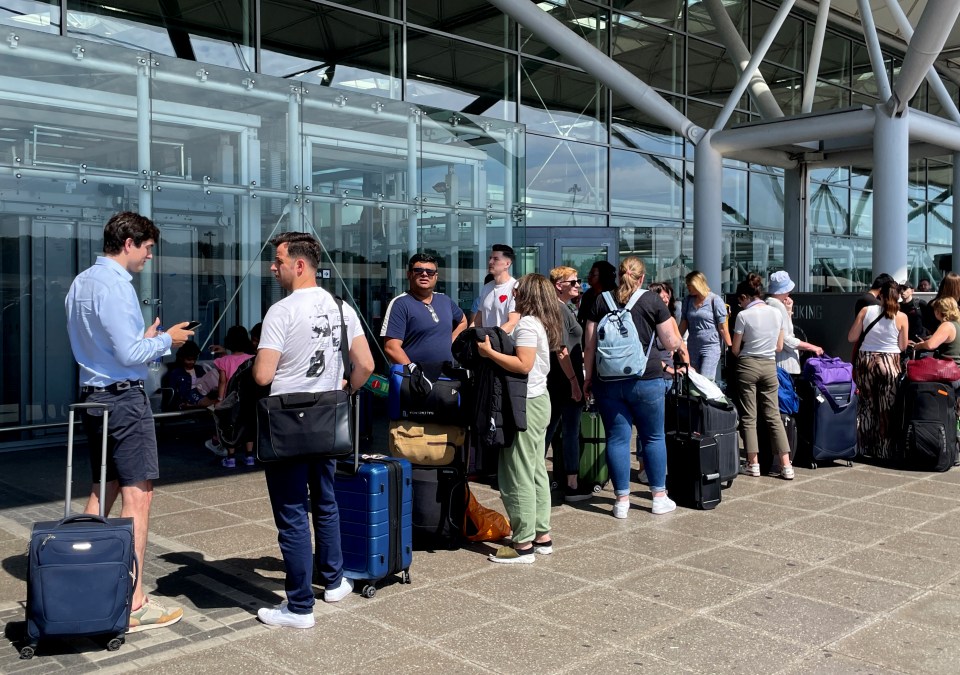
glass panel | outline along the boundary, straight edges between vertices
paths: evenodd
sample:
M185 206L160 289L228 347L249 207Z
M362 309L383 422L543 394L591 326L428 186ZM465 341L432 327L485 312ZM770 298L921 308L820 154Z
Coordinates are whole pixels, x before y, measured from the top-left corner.
M855 167L850 167L848 172L850 185L855 188L872 189L873 180L872 175L873 171L872 167ZM841 180L834 180L830 182L845 182Z
M585 140L606 141L605 116L606 90L596 79L582 73L524 58L521 63L522 70L520 120L529 131Z
M732 291L736 284L745 279L751 272L759 274L767 282L770 272L783 268L783 257L782 232L746 230L724 230L724 248L730 251L729 258L724 260L724 290Z
M688 3L687 29L690 34L719 43L723 43L715 28L715 23L706 8L705 3L693 0ZM724 0L723 5L744 42L748 43L748 14L747 7L749 3L745 0Z
M850 234L863 237L872 237L874 229L873 224L873 191L850 190L850 197L851 202L850 211Z
M606 216L574 211L527 209L524 226L531 228L535 227L539 228L552 227L593 228L605 227L607 223Z
M4 0L0 6L0 25L54 34L59 34L60 24L60 0Z
M399 18L398 13L400 4L399 0L336 0L337 4L369 12L390 18ZM408 0L408 5L412 4L412 0Z
M455 2L437 2L433 0L406 0L406 17L409 22L448 33L454 34L458 37L480 41L506 48L514 48L516 30L514 21L484 0L459 0Z
M854 91L854 102L877 99L878 95L877 83L870 63L868 50L865 45L855 43L852 47L852 78L851 85ZM884 58L884 65L889 75L891 63L889 58Z
M195 3L185 6L160 0L112 0L108 3L84 0L68 0L68 35L84 37L90 40L138 49L146 49L158 54L249 71L254 71L254 13L252 0L222 0L217 3Z
M607 53L607 43L609 35L609 11L578 0L567 0L562 2L558 1L541 2L539 6L543 11L559 21L581 38L605 54ZM522 53L562 63L570 63L568 59L541 40L533 33L521 26L520 44ZM485 1L479 4L490 6Z
M612 0L611 4L613 9L628 12L648 22L667 28L679 30L683 29L684 0Z
M913 159L909 161L908 170L908 197L919 200L926 199L926 160L922 159Z
M803 42L803 22L797 18L789 16L782 25L766 55L764 60L781 64L798 71L803 70L804 65L805 53ZM752 44L754 50L762 40L776 13L774 9L758 3L752 3Z
M408 29L406 100L419 105L442 108L514 121L516 94L516 57L465 43Z
M692 262L688 251L684 251L681 246L681 230L677 223L669 223L652 220L615 218L611 220L611 225L620 228L620 258L633 254L643 259L646 269L646 282L665 281L672 283L678 297L683 285L683 278L693 268L689 267Z
M944 203L940 204L925 202L915 207L911 204L911 211L915 208L924 208L927 212L927 225L926 242L934 244L951 244L953 235L953 210L952 200L950 203ZM915 241L923 241L923 239L914 237L912 233L908 233L908 238ZM913 225L914 219L910 217L909 223Z
M930 159L928 160L927 179L927 198L932 201L937 202L941 202L952 199L953 166Z
M710 104L688 99L687 104L687 117L696 124L706 129L712 128L721 110L720 106ZM749 122L753 119L747 112L735 111L731 116L726 128L739 124ZM687 156L692 158L693 154L693 144L687 146Z
M927 112L952 120L952 112L948 112L941 103L940 98L931 92L928 98L927 107ZM945 86L949 95L950 99L953 103L955 108L958 97L958 86L945 78L940 78Z
M773 64L762 63L760 69L764 78L774 95L783 113L787 116L800 114L802 110L803 78L801 74Z
M724 48L700 41L691 39L688 46L688 76L687 93L691 96L725 105L738 80L738 73ZM747 107L747 98L745 94L739 103L740 107Z
M848 232L850 190L837 186L811 183L810 190L810 225L813 232L836 234L844 234Z
M814 292L833 291L848 292L868 288L872 280L872 246L870 241L851 237L815 236L811 239L812 262L811 269L811 288Z
M561 245L559 258L556 262L558 266L565 266L572 267L577 270L579 279L585 280L590 270L595 262L608 260L609 256L609 249L605 246L573 246Z
M529 134L526 140L526 165L527 187L526 199L528 204L568 208L572 207L595 210L606 209L607 171L607 148Z
M722 187L722 197L723 221L727 223L747 224L747 184L748 172L729 168L725 166L723 170Z
M846 107L850 105L851 91L820 81L816 83L812 111L832 110Z
M302 80L309 84L363 92L396 99L401 98L400 75L401 52L400 47L401 30L399 26L342 10L324 6L305 0L261 0L261 71L266 74Z
M832 84L848 88L851 87L851 70L852 46L849 39L827 32L825 36L818 75L818 79L826 81ZM813 33L812 29L809 33L809 40L808 49L812 48ZM867 54L867 64L869 67L869 57Z
M648 85L671 92L684 92L684 39L682 35L640 22L622 15L617 17L613 25L611 54L614 60Z
M633 106L627 103L618 94L612 93L612 117L611 140L612 144L634 149L645 150L659 154L683 156L684 140L681 135L651 119ZM683 106L683 99L674 96L664 95L665 99L682 112Z
M751 227L758 227L782 230L784 222L784 211L783 174L773 175L758 172L749 174L749 223Z
M639 153L613 149L611 153L611 173L610 177L611 211L660 218L682 218L684 167L684 161Z
M844 185L849 184L850 178L850 172L848 168L844 167L817 168L810 168L809 175L811 181L835 184Z

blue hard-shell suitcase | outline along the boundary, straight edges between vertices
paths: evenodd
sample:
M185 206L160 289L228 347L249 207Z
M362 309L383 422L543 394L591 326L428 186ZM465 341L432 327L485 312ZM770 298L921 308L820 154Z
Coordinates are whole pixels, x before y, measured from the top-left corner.
M798 425L800 451L809 462L811 468L816 469L818 462L840 460L845 460L849 467L856 456L857 448L857 409L858 401L853 382L826 385L826 393L808 383L800 389L801 400L800 421Z
M109 650L117 650L124 642L128 626L133 591L138 571L134 551L134 531L132 518L104 518L103 510L106 468L108 405L91 403L71 405L69 415L65 517L61 520L35 523L30 541L26 607L27 641L20 651L20 658L29 660L34 654L39 640L49 638L67 638L102 635ZM101 471L100 516L70 513L74 424L75 411L94 408L103 410L103 432Z
M340 461L335 481L335 493L339 509L342 551L344 560L344 575L350 579L366 581L360 594L368 598L375 596L377 582L390 575L400 574L402 583L410 583L410 569L413 547L411 465L407 459L365 455L356 462Z

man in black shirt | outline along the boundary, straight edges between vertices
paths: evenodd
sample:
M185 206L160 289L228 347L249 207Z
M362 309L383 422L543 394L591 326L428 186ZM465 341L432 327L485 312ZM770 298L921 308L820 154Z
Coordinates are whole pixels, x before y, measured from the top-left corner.
M887 282L895 283L892 276L886 273L882 273L874 279L871 288L858 299L855 306L854 316L858 315L861 309L870 305L877 305L881 304L878 298L880 290Z
M927 303L919 299L913 297L914 287L908 279L900 284L900 292L901 296L900 309L908 318L908 328L910 341L914 342L922 340L928 336L928 332L923 324L923 311Z

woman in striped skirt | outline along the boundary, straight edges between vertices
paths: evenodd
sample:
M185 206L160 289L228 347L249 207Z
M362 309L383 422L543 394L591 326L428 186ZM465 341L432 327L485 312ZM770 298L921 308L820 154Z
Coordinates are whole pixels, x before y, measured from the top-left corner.
M889 281L881 287L876 304L861 309L848 333L848 342L860 344L855 363L855 378L859 391L857 415L859 454L880 459L893 459L895 451L895 441L899 430L889 426L895 404L897 381L901 371L900 356L908 344L908 320L905 314L899 311L899 285Z

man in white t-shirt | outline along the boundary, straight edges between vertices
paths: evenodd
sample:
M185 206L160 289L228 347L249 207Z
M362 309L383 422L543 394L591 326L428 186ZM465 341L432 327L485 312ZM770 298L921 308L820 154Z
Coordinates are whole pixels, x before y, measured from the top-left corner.
M316 285L316 273L320 257L320 243L310 234L286 231L269 242L277 248L271 270L283 289L292 293L271 307L264 318L253 374L257 384L270 386L270 395L300 392L319 392L347 388L351 391L363 386L373 369L373 359L356 312L345 304L340 308L331 294ZM277 608L260 608L258 618L268 625L310 629L315 623L313 612L315 599L312 587L314 563L309 524L313 519L316 544L316 566L325 588L324 601L337 602L352 592L353 582L342 575L343 561L340 538L338 509L334 493L335 460L299 460L266 464L265 475L286 573L285 588L288 601ZM351 371L345 374L340 345L345 322Z
M511 332L521 316L516 311L513 291L517 280L509 273L515 258L515 253L511 246L503 244L496 244L491 247L491 252L488 262L488 272L494 276L493 280L484 285L479 296L479 310L474 317L472 326L484 326L489 327L500 326L507 333Z

